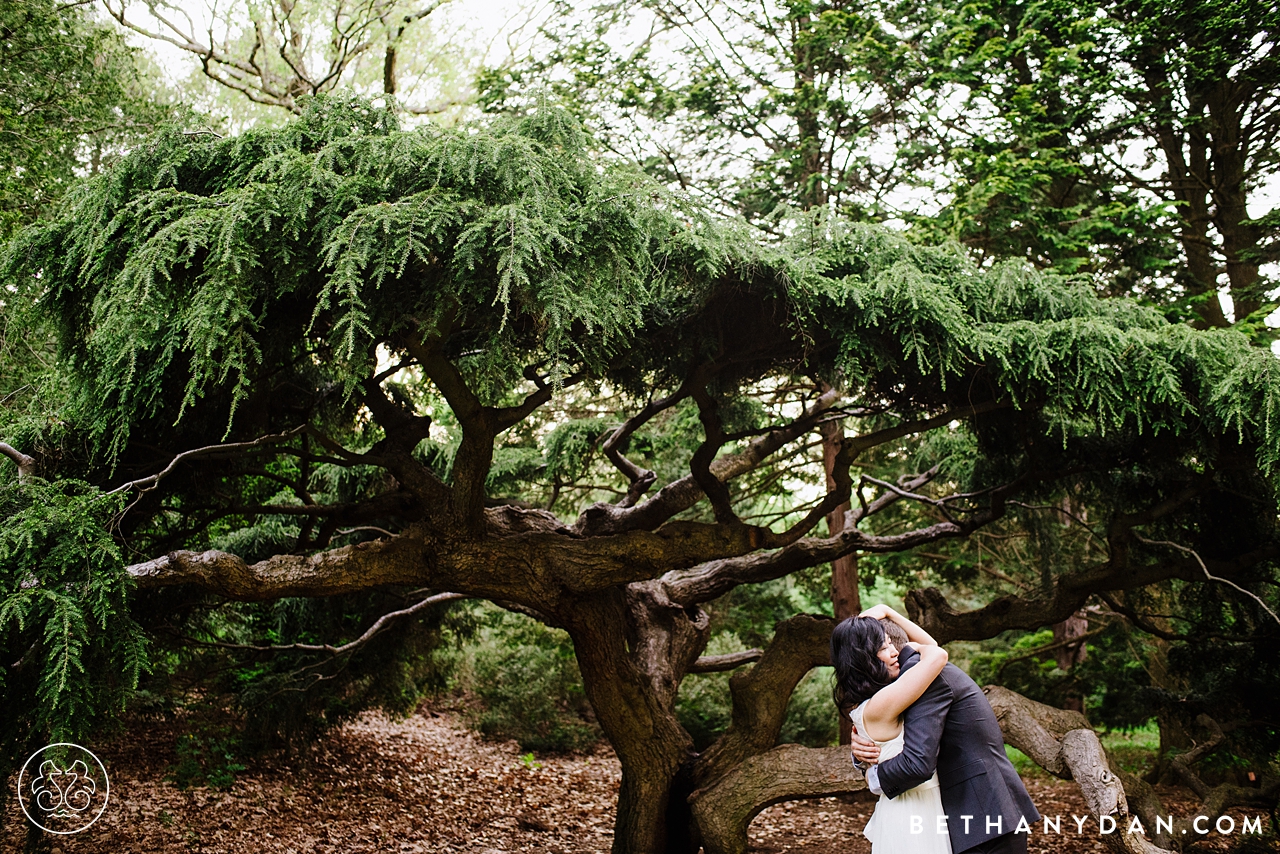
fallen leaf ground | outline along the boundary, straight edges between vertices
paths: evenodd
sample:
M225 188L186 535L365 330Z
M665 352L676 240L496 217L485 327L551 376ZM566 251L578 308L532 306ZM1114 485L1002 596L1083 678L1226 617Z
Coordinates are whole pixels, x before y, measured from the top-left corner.
M306 759L265 756L252 759L227 792L194 786L183 790L165 778L174 761L175 729L159 722L137 722L120 738L90 747L107 763L112 782L110 805L100 820L84 833L52 840L52 854L103 854L193 852L204 854L364 854L539 852L543 854L594 854L610 850L613 807L620 779L619 763L606 746L589 755L523 759L517 744L488 742L467 729L455 714L426 712L398 721L371 712L324 738ZM870 845L860 833L875 803L868 794L859 797L786 803L766 810L751 824L751 854L869 854ZM1106 850L1092 818L1080 833L1069 816L1088 814L1076 786L1046 776L1026 776L1029 792L1043 814L1063 816L1061 834L1032 833L1030 854L1090 854ZM10 797L0 833L0 852L20 852L26 826L14 799ZM1177 814L1189 814L1197 803L1186 790L1168 789L1160 792L1165 805ZM1227 850L1240 836L1210 835L1201 850Z

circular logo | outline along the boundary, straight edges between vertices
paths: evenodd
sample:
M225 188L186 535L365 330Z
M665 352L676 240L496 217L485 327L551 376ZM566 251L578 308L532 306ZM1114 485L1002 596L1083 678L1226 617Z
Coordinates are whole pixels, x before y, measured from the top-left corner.
M95 754L83 747L72 743L56 743L44 747L29 758L18 775L18 796L23 812L32 823L51 834L71 834L83 831L95 822L106 809L109 793L109 782L105 767Z

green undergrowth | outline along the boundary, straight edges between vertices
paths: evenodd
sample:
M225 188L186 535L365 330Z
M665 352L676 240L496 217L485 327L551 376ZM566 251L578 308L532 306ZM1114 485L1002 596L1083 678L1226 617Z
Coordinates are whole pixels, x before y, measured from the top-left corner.
M1101 742L1109 757L1120 769L1132 774L1143 775L1155 764L1159 750L1159 733L1157 725L1152 721L1143 726L1130 729L1117 729L1098 733ZM1005 745L1005 752L1021 777L1048 779L1052 776L1021 751L1010 745Z
M482 628L476 634L455 646L446 665L452 673L447 690L435 697L435 702L455 701L463 710L471 726L489 738L517 740L522 750L540 753L588 750L605 738L588 700L568 633L549 628L527 617L484 603L472 605ZM838 723L832 702L829 667L809 672L793 693L779 741L818 747L837 743ZM730 720L729 673L689 675L682 684L676 706L677 718L691 735L697 749L704 749L724 731ZM714 636L706 653L717 654L742 649L742 641L731 635Z
M1099 737L1110 758L1124 771L1138 775L1146 774L1156 763L1160 748L1160 738L1158 725L1152 720L1143 726L1130 729L1118 729L1100 733Z

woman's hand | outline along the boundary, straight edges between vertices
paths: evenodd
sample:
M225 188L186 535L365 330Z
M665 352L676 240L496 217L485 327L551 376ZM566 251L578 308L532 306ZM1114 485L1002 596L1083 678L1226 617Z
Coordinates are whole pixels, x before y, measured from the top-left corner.
M893 611L886 605L880 604L865 610L858 615L860 617L870 617L879 620L889 618Z

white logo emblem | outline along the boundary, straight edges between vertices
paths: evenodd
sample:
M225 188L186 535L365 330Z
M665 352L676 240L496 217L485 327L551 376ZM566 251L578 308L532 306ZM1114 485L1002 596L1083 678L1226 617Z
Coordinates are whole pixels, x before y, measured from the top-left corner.
M85 830L97 820L105 810L109 795L109 782L105 767L93 753L82 746L70 743L57 743L44 747L29 758L18 775L18 796L23 812L32 823L51 834L72 834Z

